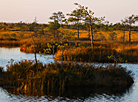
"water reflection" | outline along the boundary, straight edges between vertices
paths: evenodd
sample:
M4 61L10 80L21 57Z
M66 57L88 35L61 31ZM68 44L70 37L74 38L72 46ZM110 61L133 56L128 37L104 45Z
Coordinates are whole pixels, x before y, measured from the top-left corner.
M10 101L20 101L18 100L23 101L80 101L78 102L83 101L87 101L102 100L100 99L107 101L116 101L114 100L118 101L123 99L121 98L125 96L125 94L129 94L132 93L132 87L128 88L121 87L107 88L109 87L97 88L93 87L85 88L80 88L74 87L76 88L67 88L64 93L60 94L62 93L56 92L52 92L52 91L47 94L47 92L40 92L42 91L36 92L29 92L25 93L24 91L17 92L13 89L5 89L6 94L9 96Z
M12 88L13 89L10 89L0 88L0 101L8 102L13 101L35 101L39 101L46 102L50 101L54 102L63 101L74 101L79 102L83 101L88 102L106 102L113 102L111 101L118 102L138 102L138 64L121 64L123 67L127 67L127 69L132 70L135 75L134 76L135 81L133 85L129 88L120 87L110 88L76 88L67 88L64 93L54 92L52 92L52 91L48 93L46 92L34 92L27 93L23 91L17 92ZM34 60L34 55L32 54L28 54L20 52L20 48L0 48L0 66L3 66L5 69L6 71L6 66L12 57L12 60L13 58L15 62L17 62L24 59L33 60ZM40 57L40 55L37 55L38 60L39 60L45 64L49 63L54 62L53 55L48 55Z
M17 48L6 48L2 47L1 49L0 47L0 66L4 67L4 70L6 70L6 65L11 63L7 63L12 59L15 61L13 62L18 62L25 59L30 60L35 60L34 55L35 54L29 54L28 52L28 54L21 52L20 53L20 48L19 47ZM54 55L45 55L39 56L41 55L37 54L37 58L39 61L45 63L43 64L47 64L53 62L54 62L54 58L53 60Z

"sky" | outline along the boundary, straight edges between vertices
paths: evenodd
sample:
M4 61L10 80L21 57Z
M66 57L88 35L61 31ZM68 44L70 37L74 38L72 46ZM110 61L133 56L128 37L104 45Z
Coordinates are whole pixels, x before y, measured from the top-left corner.
M77 8L77 6L73 4L75 3L79 3L79 4L84 6L87 7L94 12L94 16L97 17L104 17L105 15L105 19L111 23L116 23L121 22L121 20L132 15L132 14L137 15L138 15L138 0L0 0L0 22L3 22L16 23L21 21L27 23L32 23L34 20L36 16L38 23L47 23L50 21L49 17L53 15L51 14L54 12L62 11L65 15L68 13L72 13L70 12Z

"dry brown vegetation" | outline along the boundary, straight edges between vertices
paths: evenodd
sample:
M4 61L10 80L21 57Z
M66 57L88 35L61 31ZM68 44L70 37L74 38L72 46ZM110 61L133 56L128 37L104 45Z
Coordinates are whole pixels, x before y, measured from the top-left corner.
M129 38L129 31L125 31L125 41L123 42L121 38L123 35L123 31L117 30L115 31L113 32L116 32L117 36L117 38L113 41L109 39L109 34L112 32L108 31L107 32L103 31L98 31L94 33L94 40L95 40L94 42L95 46L108 47L113 49L117 51L117 52L121 52L123 51L124 53L124 50L128 50L127 51L131 49L134 51L135 49L135 56L138 48L138 38L137 34L138 36L138 31L132 31L132 36L131 34L132 40L132 42L128 42ZM80 30L80 40L78 40L74 41L80 43L85 43L89 45L90 45L90 40L86 40L84 39L88 38L88 31L84 30ZM101 37L100 33L101 34L103 35L101 36L105 36L106 40L104 39L100 39ZM75 34L76 34L75 36L77 37L77 30L70 30L76 32Z
M103 66L87 65L82 65L70 63L63 63L63 71L61 71L61 64L59 63L53 63L45 65L41 64L43 63L39 63L36 65L33 61L29 61L25 60L18 63L10 64L12 65L6 67L8 68L6 72L3 72L2 68L0 66L0 81L1 81L0 85L3 86L7 85L14 86L17 91L23 90L29 92L40 92L38 91L51 92L49 91L58 92L63 91L64 93L64 90L69 88L70 87L104 87L102 86L113 87L122 86L126 88L126 87L130 86L134 83L133 79L133 75L131 71L124 68L120 66L114 65L115 66L109 65L104 68Z
M135 54L137 54L138 44L137 45L138 39L138 31L132 31L132 36L131 34L132 39L132 43L128 42L129 36L129 32L127 31L125 31L125 41L123 42L121 38L123 35L123 31L119 30L112 31L115 32L117 34L116 37L116 39L112 41L113 40L109 39L109 33L110 35L111 31L106 31L96 30L98 31L94 32L94 42L95 46L100 46L109 47L117 51L118 52L124 52L124 50L133 49L133 52L135 49ZM18 29L20 28L15 27L13 28L9 28L6 30L1 29L0 32L0 46L24 46L24 44L28 44L26 45L32 44L32 34L34 34L34 32L19 30ZM40 36L40 34L38 34L39 36L35 38L34 38L37 43L41 43L46 44L47 42L51 42L51 39L55 41L56 42L61 42L61 35L59 32L59 38L57 39L52 36L54 35L50 33L45 29L45 34ZM88 39L88 31L84 30L80 30L80 38L75 40L71 40L68 42L83 43L87 43L85 44L90 45L90 39ZM74 37L77 37L77 30L71 29L64 29L64 31L73 32L75 33ZM65 39L64 39L64 41L69 41ZM15 37L14 35L15 33Z

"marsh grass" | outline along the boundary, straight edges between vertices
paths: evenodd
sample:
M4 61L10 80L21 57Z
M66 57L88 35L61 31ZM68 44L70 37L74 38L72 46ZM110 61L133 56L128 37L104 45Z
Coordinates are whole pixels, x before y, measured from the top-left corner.
M115 50L113 50L109 48L103 48L99 47L92 49L94 48L88 47L75 47L77 48L73 48L65 49L63 53L64 59L65 61L69 61L82 62L114 62L114 60L109 60L108 57L109 56L111 55L118 56ZM55 59L60 60L62 59L62 53L63 52L59 51L55 54Z
M137 63L138 61L138 50L136 49L123 49L119 51L118 51L113 48L111 48L107 46L103 47L104 46L95 47L94 49L90 47L85 47L82 46L78 47L74 47L66 49L63 52L63 58L64 58L63 60L66 61L83 62L94 62L111 63L119 63L117 62L122 63L126 63L130 62L133 63L131 62ZM58 50L56 54L55 52L55 59L58 60L62 60L62 55L62 51L60 50ZM112 58L109 57L112 56Z
M100 66L96 67L94 64L92 65L85 64L87 65L80 64L68 63L63 63L63 71L61 71L61 64L59 63L53 63L45 65L39 62L37 65L33 62L35 61L29 61L25 60L20 62L12 64L9 66L7 66L7 71L5 72L1 72L3 73L1 79L0 77L1 82L0 85L3 86L11 86L15 87L15 90L18 91L23 90L27 92L37 92L41 91L49 93L52 92L61 93L59 92L64 92L67 88L72 87L102 87L106 86L107 87L124 86L124 87L132 85L134 81L133 80L133 76L132 72L120 66L114 65L107 65L106 67Z
M88 60L93 62L92 58L99 62L114 62L112 61L108 61L106 58L112 54L112 53L103 52L109 49L114 50L113 52L116 51L118 55L114 55L117 57L122 57L126 60L129 60L129 62L136 62L138 61L137 56L138 58L138 50L137 52L138 46L137 41L138 37L137 36L138 32L136 31L132 31L132 42L128 42L128 36L129 34L127 30L125 39L126 38L125 42L122 42L120 39L121 36L123 36L123 31L119 30L112 31L115 32L117 34L117 38L113 41L107 38L109 38L110 31L103 31L97 30L97 32L94 32L94 44L96 48L95 50L99 51L100 52L93 51L95 55L89 53L90 55L86 57L91 57L91 60ZM33 32L25 30L23 31L18 28L14 27L13 28L9 28L9 30L0 30L0 46L19 47L21 48L21 51L29 53L33 53L34 49L33 50L34 46L32 42L31 35L32 37ZM36 49L37 53L41 52L42 53L46 52L47 53L52 54L56 52L57 51L57 47L55 47L56 43L61 43L61 41L62 41L60 37L58 38L54 38L52 34L50 32L46 31L45 34L37 37L34 37L34 40L36 44ZM73 44L70 46L77 44L77 46L78 46L83 43L88 46L91 46L91 42L89 38L88 40L88 32L85 30L80 30L80 39L73 39L69 41L67 40L69 39L64 39L63 43L64 42L71 43ZM79 56L84 58L80 58L76 57L76 60L79 61L88 61L84 55L85 54L80 54L80 55L77 54L73 56ZM77 30L69 29L63 29L66 31L71 32L75 35L72 36L75 37L77 36ZM66 57L63 59L69 60L73 60L75 59L70 57ZM54 44L54 48L51 48L46 45L49 43L53 46ZM102 47L106 49L102 50L104 49L98 50L97 50L98 47ZM101 39L101 35L104 36L105 39ZM82 53L86 53L85 51L82 51ZM70 47L69 45L68 49ZM70 56L72 55L70 54L69 54ZM104 60L105 58L107 60ZM17 36L12 36L15 35ZM65 52L67 52L66 50ZM109 50L108 52L110 52ZM66 56L66 54L64 55Z
M4 41L0 41L0 46L15 47L19 47L21 45L20 41L11 41L7 40L9 41L5 40Z

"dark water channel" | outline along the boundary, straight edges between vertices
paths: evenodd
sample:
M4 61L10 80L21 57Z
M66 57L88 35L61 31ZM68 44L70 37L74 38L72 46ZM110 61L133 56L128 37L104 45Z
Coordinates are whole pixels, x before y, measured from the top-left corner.
M52 102L57 102L61 101L64 102L68 101L79 102L83 101L86 102L138 102L138 64L132 64L126 63L128 64L119 64L123 66L123 67L127 67L127 69L132 70L132 71L135 75L134 76L134 84L129 88L118 87L110 88L88 88L70 88L66 90L67 91L62 94L58 93L48 93L50 94L44 93L32 94L18 93L13 91L13 89L4 89L0 87L0 102L9 102L13 101L20 102L25 102L23 101L31 102L38 101L47 102L51 101ZM12 59L15 61L13 62L17 62L24 59L30 60L34 60L34 55L32 54L28 54L20 52L20 48L6 48L2 47L1 49L0 47L0 66L4 66L4 70L6 70L6 65L11 63L7 63ZM54 62L54 58L53 60L54 55L41 55L43 56L37 55L38 60L43 63L46 64L53 62Z

